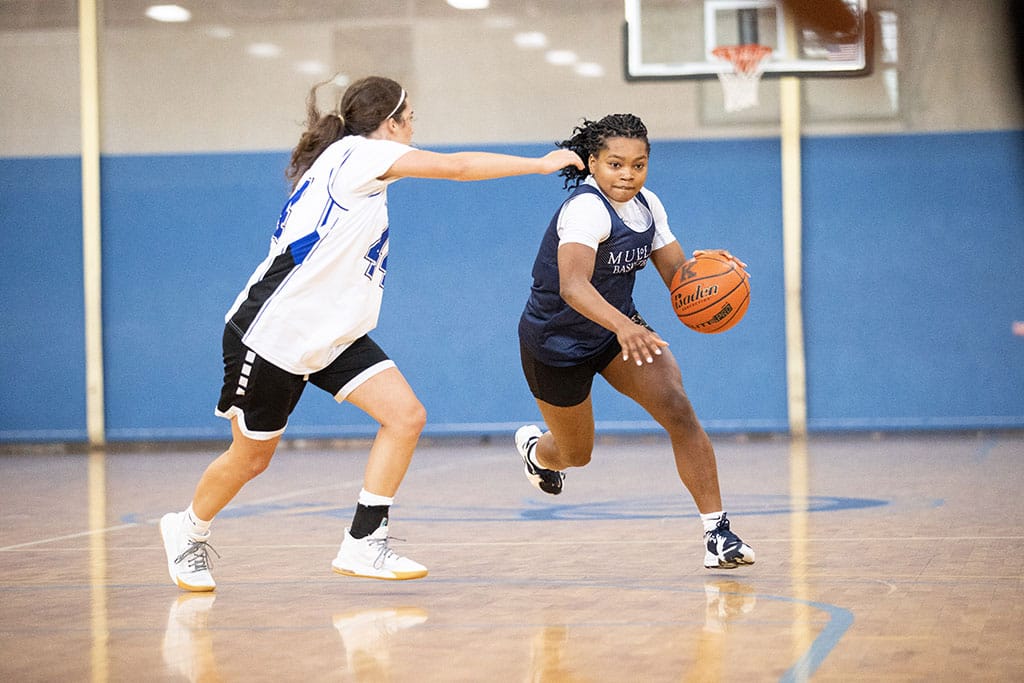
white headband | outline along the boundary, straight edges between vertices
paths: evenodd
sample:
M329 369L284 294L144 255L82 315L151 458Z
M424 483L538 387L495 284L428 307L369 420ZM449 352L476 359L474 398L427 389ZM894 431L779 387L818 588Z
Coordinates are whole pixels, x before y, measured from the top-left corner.
M402 88L400 98L395 108L385 117L385 121L386 120L394 116L398 111L401 107L405 100L406 96L406 91Z

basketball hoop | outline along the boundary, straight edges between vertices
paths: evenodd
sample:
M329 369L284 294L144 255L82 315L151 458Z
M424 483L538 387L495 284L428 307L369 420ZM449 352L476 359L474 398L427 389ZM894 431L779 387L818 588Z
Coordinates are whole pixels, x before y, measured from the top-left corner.
M722 85L724 96L725 112L739 111L755 106L759 103L758 94L759 83L764 70L765 61L772 52L770 47L758 44L745 44L743 45L723 46L712 49L712 54L717 58L728 61L732 66L732 71L719 71L717 75Z

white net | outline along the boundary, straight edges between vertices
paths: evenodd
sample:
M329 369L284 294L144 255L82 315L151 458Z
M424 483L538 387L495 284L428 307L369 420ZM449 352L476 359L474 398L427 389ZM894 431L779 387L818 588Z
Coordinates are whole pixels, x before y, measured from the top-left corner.
M755 44L719 47L713 50L713 54L731 64L731 70L718 71L718 77L723 89L725 112L735 112L759 105L759 86L766 59L771 53L771 47Z

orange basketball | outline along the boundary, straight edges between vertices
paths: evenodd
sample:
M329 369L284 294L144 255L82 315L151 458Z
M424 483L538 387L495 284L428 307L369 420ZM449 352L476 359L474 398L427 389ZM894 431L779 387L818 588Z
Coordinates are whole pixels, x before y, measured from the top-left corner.
M703 254L685 262L673 276L670 287L672 306L679 320L689 328L702 333L718 333L729 329L742 319L749 305L750 297L749 275L730 259L714 254Z

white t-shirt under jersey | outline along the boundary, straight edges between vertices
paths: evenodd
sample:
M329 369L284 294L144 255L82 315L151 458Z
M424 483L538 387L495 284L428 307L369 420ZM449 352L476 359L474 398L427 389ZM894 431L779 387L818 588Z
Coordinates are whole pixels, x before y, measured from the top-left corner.
M603 202L595 195L587 193L574 198L563 206L559 215L557 226L560 245L569 242L585 244L597 250L599 244L609 237L611 229L611 219ZM649 211L637 198L624 203L612 200L602 193L626 225L637 232L645 232L653 221L655 228L652 250L656 250L676 240L670 229L666 210L657 195L645 187L640 190L650 207ZM593 176L588 176L583 182L600 190Z
M392 181L379 179L395 161L414 148L397 142L348 136L327 147L300 180L281 214L267 257L257 268L227 314L228 323L242 305L256 313L243 331L243 343L268 361L291 373L304 375L319 371L335 360L350 344L376 327L381 304L388 251L387 187ZM261 287L260 283L268 273L273 274Z

